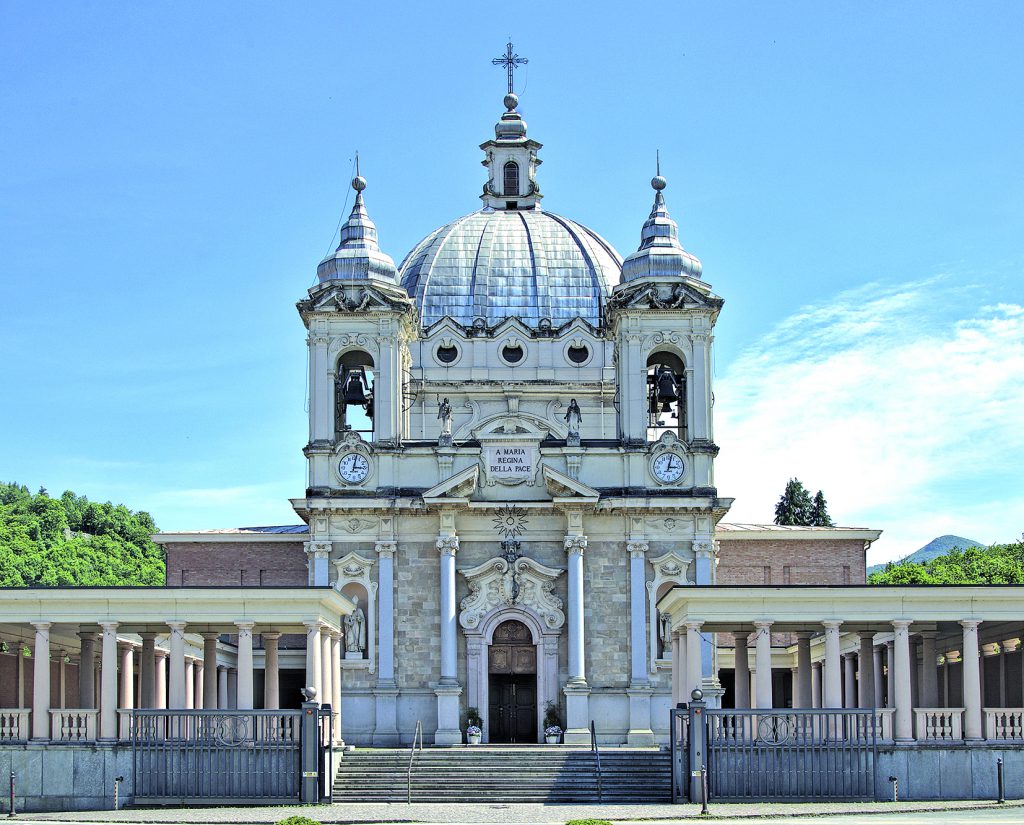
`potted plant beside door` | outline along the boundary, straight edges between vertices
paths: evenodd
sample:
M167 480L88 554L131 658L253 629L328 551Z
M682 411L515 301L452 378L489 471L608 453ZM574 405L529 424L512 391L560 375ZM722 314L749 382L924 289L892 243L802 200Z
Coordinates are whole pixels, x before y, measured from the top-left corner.
M553 702L550 702L546 705L544 717L544 730L545 742L548 744L559 744L563 730L557 705Z
M477 745L481 743L482 729L482 720L478 710L474 707L467 709L467 725L466 729L467 743L471 745Z

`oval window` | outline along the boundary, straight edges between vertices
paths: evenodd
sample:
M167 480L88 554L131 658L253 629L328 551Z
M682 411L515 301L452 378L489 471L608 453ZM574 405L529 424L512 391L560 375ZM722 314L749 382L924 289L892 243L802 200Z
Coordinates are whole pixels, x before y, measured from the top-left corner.
M451 364L457 360L459 353L457 347L453 346L441 346L437 349L436 354L437 360L445 364Z
M569 347L567 350L568 359L573 363L578 364L582 364L587 361L589 354L589 349L585 346L574 346Z
M506 345L501 351L502 358L507 362L511 364L515 364L521 361L524 356L523 348L519 345Z

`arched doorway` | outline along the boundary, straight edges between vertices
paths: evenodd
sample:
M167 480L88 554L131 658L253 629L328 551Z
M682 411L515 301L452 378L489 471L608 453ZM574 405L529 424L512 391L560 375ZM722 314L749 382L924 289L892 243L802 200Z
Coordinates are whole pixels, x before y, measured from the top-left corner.
M530 629L518 620L506 620L495 629L488 651L488 711L489 741L493 743L537 743L537 649Z

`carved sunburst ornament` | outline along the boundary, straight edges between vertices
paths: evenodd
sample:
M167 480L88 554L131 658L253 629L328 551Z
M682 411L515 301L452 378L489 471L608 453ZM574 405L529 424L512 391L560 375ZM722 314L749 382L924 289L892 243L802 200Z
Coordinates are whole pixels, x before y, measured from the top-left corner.
M514 539L525 533L527 524L526 511L517 506L508 504L498 510L493 522L498 533L507 539Z

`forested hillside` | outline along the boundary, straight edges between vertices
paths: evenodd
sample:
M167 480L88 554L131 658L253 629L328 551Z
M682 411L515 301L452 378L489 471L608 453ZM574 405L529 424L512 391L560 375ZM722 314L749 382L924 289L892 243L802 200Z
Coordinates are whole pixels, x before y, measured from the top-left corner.
M881 570L868 576L868 584L898 585L911 584L1024 584L1024 539L1020 542L963 549L957 549L923 562L915 562L908 560L888 564Z
M107 585L163 585L165 573L163 550L149 539L156 529L151 516L144 512L133 512L121 504L97 503L66 490L59 498L51 498L44 489L33 495L23 485L0 483L0 586Z

